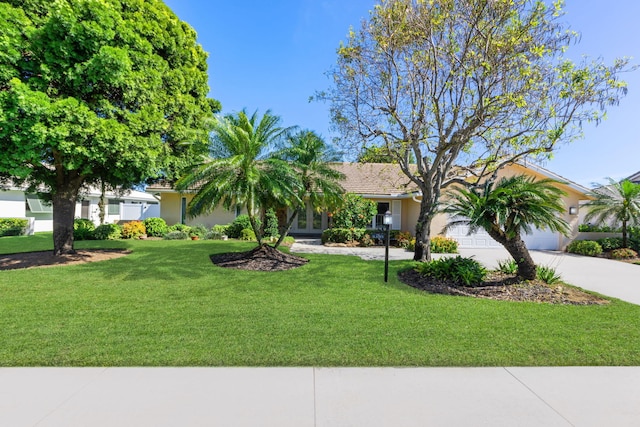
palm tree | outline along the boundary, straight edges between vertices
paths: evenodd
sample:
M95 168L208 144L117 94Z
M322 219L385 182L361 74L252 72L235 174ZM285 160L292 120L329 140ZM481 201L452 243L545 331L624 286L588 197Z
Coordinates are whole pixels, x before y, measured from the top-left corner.
M275 156L291 165L296 172L299 183L299 192L291 207L292 213L280 231L280 237L275 246L277 248L282 242L289 231L299 211L305 208L307 200L317 212L334 208L340 204L344 191L338 182L344 178L343 174L330 167L329 162L340 160L340 154L329 148L322 138L312 131L304 130L290 136L286 140L287 144Z
M210 156L177 181L175 186L179 191L190 190L197 192L188 205L188 214L192 217L209 213L220 205L229 210L239 205L245 207L259 245L262 245L263 231L266 209L275 199L284 205L295 202L298 192L298 182L293 171L286 162L270 157L269 152L293 129L280 127L281 118L267 111L260 119L256 111L249 117L244 109L235 115L231 114L217 119L213 126L213 136Z
M531 280L536 278L536 267L521 237L523 233L531 233L532 226L543 229L545 228L568 235L569 231L568 224L557 215L565 211L560 197L566 193L552 184L557 182L549 179L537 181L532 177L521 175L502 179L495 184L488 182L484 187L471 189L458 187L451 192L452 199L443 210L448 213L457 216L446 226L449 227L461 224L468 225L470 234L482 228L494 239L504 246L518 265L518 273L523 279Z
M585 218L585 222L595 218L597 222L602 223L609 220L613 220L622 225L622 247L628 247L628 226L640 225L640 184L636 184L628 180L617 182L610 178L607 178L610 184L609 186L602 186L595 189L589 194L594 198L584 205L589 211Z

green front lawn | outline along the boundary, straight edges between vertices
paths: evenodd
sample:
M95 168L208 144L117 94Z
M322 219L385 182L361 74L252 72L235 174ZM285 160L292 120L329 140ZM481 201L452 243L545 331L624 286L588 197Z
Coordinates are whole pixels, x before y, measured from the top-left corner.
M366 262L352 256L307 255L311 262L295 270L268 273L228 270L214 266L209 259L210 253L247 250L253 245L239 242L201 241L136 241L102 242L77 242L77 248L128 247L133 254L114 260L74 266L0 271L0 366L424 366L623 365L640 365L640 307L617 300L606 306L555 306L543 304L506 302L428 294L403 285L395 278L397 270L409 267L411 262L391 262L389 284L383 283L383 262ZM31 237L7 237L0 239L0 253L51 249L50 234Z

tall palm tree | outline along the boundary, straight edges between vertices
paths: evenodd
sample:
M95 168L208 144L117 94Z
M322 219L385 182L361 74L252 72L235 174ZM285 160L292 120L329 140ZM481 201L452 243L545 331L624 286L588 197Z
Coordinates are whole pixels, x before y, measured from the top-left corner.
M298 182L293 171L286 162L269 156L270 151L293 129L280 127L281 118L268 111L260 118L255 111L250 117L244 110L236 114L230 114L216 120L213 126L213 135L210 155L189 173L178 180L175 187L179 190L191 190L197 192L186 209L191 217L209 213L220 205L229 210L239 205L245 207L259 245L262 245L263 231L267 206L275 199L286 205L295 202L298 192Z
M585 217L586 222L596 218L597 222L602 223L611 220L613 220L622 226L622 244L624 248L628 247L628 226L640 225L640 184L636 184L628 180L617 182L611 178L607 178L610 185L596 188L589 194L594 198L584 205L590 210Z
M543 229L545 228L568 235L569 231L568 224L557 215L565 210L560 197L566 193L554 185L555 181L548 179L537 181L532 177L521 175L502 179L495 184L488 183L482 188L469 189L458 187L451 192L452 199L448 202L443 211L456 216L446 227L450 227L461 224L468 225L470 234L482 228L494 239L504 246L518 265L518 274L525 279L530 280L536 278L536 267L522 238L522 233L531 233L532 226Z
M299 211L305 209L307 201L317 212L334 208L340 204L344 191L338 182L345 178L342 173L332 168L328 163L340 160L340 154L331 149L318 134L308 130L304 130L286 138L286 145L274 155L284 161L288 162L295 171L299 182L298 188L299 192L291 207L292 213L280 231L280 237L275 246L277 248L282 242L289 231Z

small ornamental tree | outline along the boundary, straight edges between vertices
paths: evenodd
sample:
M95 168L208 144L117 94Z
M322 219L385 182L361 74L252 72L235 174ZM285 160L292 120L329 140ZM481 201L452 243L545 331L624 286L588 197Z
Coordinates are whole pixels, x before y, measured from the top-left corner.
M332 215L333 227L338 228L366 228L370 226L373 218L377 213L377 206L375 202L371 200L363 198L355 194L350 193L345 196L340 208Z
M0 177L49 193L53 204L53 228L54 254L73 253L73 223L78 193L83 186L103 184L128 187L152 177L164 176L170 178L192 159L194 155L207 150L209 122L220 104L208 98L206 54L196 40L195 31L182 21L160 0L131 1L113 0L67 0L45 1L0 0Z

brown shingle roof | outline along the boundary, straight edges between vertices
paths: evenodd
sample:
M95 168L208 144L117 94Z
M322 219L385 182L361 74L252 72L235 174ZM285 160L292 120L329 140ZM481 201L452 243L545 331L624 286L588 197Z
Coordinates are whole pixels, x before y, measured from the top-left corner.
M367 163L337 163L330 165L335 169L345 175L345 180L340 183L346 192L367 195L393 195L409 193L417 190L417 186L405 175L397 164Z
M418 190L417 186L405 175L397 164L367 163L332 163L331 167L345 175L345 179L339 183L346 192L364 195L394 195L410 193ZM151 193L158 192L170 192L175 191L168 182L164 181L148 185L146 191Z

